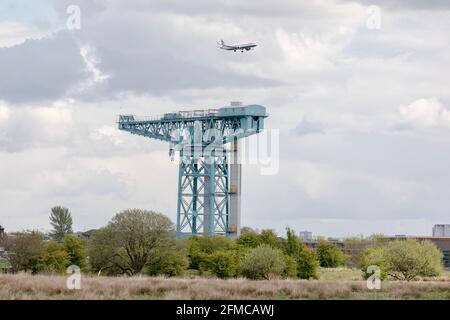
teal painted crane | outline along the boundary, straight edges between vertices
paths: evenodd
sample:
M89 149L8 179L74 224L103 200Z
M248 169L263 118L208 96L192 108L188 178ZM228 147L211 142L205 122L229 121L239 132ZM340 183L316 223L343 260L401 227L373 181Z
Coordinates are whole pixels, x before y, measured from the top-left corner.
M173 159L176 151L180 154L178 185L177 220L177 237L181 238L191 235L224 235L234 238L239 236L240 226L241 180L241 165L238 152L238 140L260 132L264 129L264 120L267 116L265 107L258 105L240 105L232 104L232 106L215 109L198 110L167 113L161 116L140 118L132 115L119 115L118 128L129 133L160 140L170 143L169 155ZM225 148L228 144L232 148Z

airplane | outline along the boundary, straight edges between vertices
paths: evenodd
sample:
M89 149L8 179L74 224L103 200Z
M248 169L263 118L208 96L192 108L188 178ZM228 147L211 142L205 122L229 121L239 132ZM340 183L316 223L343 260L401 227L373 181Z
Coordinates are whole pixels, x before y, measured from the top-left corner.
M244 52L244 50L248 51L253 49L258 45L254 43L241 44L239 45L226 45L224 41L223 40L219 40L221 41L217 43L220 49L227 50L231 51L232 49L235 53L237 50L241 50L241 52Z

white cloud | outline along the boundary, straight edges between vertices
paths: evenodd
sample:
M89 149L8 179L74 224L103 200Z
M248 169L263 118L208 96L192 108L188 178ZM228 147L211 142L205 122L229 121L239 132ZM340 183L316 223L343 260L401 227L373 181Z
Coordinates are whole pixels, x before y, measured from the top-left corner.
M26 148L47 147L52 147L58 145L62 147L66 145L67 140L73 136L73 130L72 113L73 115L72 102L69 100L55 101L51 106L36 106L20 108L8 108L7 117L2 123L3 133L4 137L3 142L0 146L0 149L16 152L20 151Z
M325 199L334 196L336 193L338 179L337 174L333 169L326 166L312 163L298 162L292 165L291 169L295 174L295 182L300 186L310 199L315 200Z
M433 97L434 98L425 99L425 98L417 100L406 106L400 107L399 111L403 121L403 123L422 128L445 127L450 128L450 110L444 107L437 98Z
M32 24L19 22L4 21L6 22L0 22L0 47L11 47L20 44L24 42L28 39L40 39L47 36L51 33L49 30L43 30Z
M87 71L91 74L93 84L103 82L109 78L109 76L105 74L98 68L98 63L99 65L100 61L96 54L95 49L94 49L90 46L81 46L80 49L80 55L82 56L83 60L85 63Z

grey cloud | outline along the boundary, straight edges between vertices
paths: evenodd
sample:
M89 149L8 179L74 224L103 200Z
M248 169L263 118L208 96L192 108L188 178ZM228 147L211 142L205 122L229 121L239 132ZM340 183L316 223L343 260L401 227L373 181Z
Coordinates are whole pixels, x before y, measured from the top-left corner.
M274 6L272 0L261 0L257 2L245 2L238 0L219 0L215 1L203 0L183 1L185 0L132 0L125 2L107 0L101 1L97 0L93 1L89 0L51 0L58 12L64 14L68 5L74 4L80 6L81 10L89 15L104 11L111 7L120 8L123 12L138 11L146 11L175 13L185 15L202 15L206 14L213 15L224 15L232 18L238 16L265 16L269 17L278 16L292 16L296 15L309 16L318 16L325 11L322 6L311 1L284 0L280 1Z
M64 96L68 90L86 77L84 67L84 63L79 53L79 49L74 39L67 32L61 32L53 37L40 40L28 40L24 43L10 48L0 48L0 99L15 103L23 103L40 100L43 101L50 101Z
M242 54L242 57L234 56L228 52L220 52L215 46L214 40L194 34L194 30L174 24L171 17L161 17L149 12L131 12L125 17L117 16L112 13L106 12L94 20L87 19L77 35L83 43L92 44L95 48L99 63L98 68L110 77L103 85L95 88L96 94L111 97L126 91L140 94L163 95L179 90L215 88L221 87L236 88L246 88L269 87L284 84L277 81L263 78L249 73L243 74L227 67L228 61L247 59L251 61L251 52ZM81 98L89 98L88 94ZM120 43L120 48L116 47Z
M255 88L282 85L279 81L263 78L250 73L242 74L226 66L232 59L239 61L239 57L230 55L229 52L219 52L213 39L199 38L194 31L173 22L173 17L161 16L149 9L142 12L131 11L125 16L113 5L106 11L103 6L80 1L72 4L79 4L81 8L81 30L61 31L53 37L40 40L28 40L24 44L10 48L0 49L0 66L3 77L0 81L0 98L15 103L22 103L41 100L50 100L68 96L90 101L99 99L116 97L125 92L154 95L166 95L178 90L216 88ZM83 45L94 47L98 62L97 68L110 77L106 81L78 90L89 78L85 63L78 52ZM66 17L64 3L57 6L62 18ZM131 8L136 3L130 3Z
M377 5L385 8L398 9L432 10L446 9L450 9L450 2L447 0L429 0L425 1L421 0L380 0L376 1L370 0L340 0L340 2L351 2L358 3L369 6L370 5Z
M322 123L316 122L312 122L310 121L305 117L293 130L294 133L299 136L304 136L310 134L320 134L324 133L324 129L325 127Z

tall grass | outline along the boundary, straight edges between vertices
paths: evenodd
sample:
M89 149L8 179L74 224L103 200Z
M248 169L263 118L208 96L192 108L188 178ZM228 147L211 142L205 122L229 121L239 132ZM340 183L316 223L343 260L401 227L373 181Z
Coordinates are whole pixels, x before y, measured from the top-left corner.
M191 279L184 278L138 277L127 278L123 277L82 277L82 290L70 290L66 288L66 277L56 276L20 274L16 275L0 275L0 299L432 299L450 299L450 281L420 281L407 283L403 282L382 282L382 290L372 291L368 290L365 281L290 280L280 280L254 281L243 279L234 279L226 280L197 278Z

